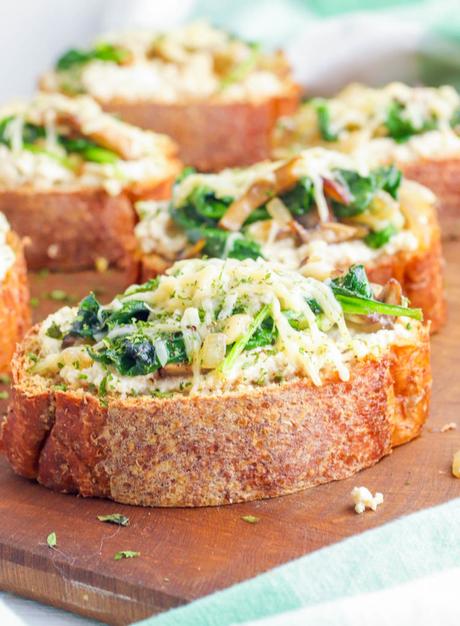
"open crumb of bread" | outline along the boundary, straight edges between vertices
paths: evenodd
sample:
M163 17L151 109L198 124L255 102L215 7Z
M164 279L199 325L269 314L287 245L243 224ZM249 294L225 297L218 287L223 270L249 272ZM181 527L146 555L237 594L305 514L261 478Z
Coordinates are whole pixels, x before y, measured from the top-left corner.
M104 112L97 103L88 97L70 98L60 94L38 94L26 103L17 103L3 107L0 113L0 210L4 212L17 233L30 239L26 252L29 269L47 268L64 271L92 269L96 258L106 258L110 265L125 268L133 264L132 254L134 247L133 231L135 219L132 203L138 196L160 198L168 194L171 181L179 171L175 145L168 137L134 127Z
M142 285L135 285L103 307L92 294L76 308L63 308L30 331L13 360L13 399L2 429L3 446L14 470L51 488L87 496L101 496L128 503L157 506L195 506L221 504L280 495L350 475L378 461L394 447L417 436L427 416L431 385L428 326L421 323L421 310L408 308L404 297L388 303L385 290L369 284L363 266L354 266L343 276L325 283L260 260L196 260L177 262L167 273Z
M293 80L289 66L282 52L264 51L259 44L244 41L203 21L184 25L164 33L149 31L108 34L99 38L92 48L85 50L71 50L60 57L54 69L43 76L40 83L42 89L69 94L86 93L95 98L106 110L118 113L128 122L169 135L178 143L182 160L203 170L213 170L252 163L269 156L271 134L278 118L293 112L298 104L300 88Z
M342 153L321 148L304 151L289 159L272 162L267 161L242 169L229 169L216 174L200 174L186 169L176 183L170 201L138 202L137 207L140 220L135 230L142 258L144 278L160 273L177 258L205 255L213 257L255 258L260 257L279 263L290 269L297 269L304 275L323 279L344 271L353 263L364 263L372 281L383 284L392 278L397 279L414 306L422 307L426 316L432 323L432 331L438 330L445 318L440 235L436 214L436 199L429 190L407 179L393 166L369 168L360 161Z

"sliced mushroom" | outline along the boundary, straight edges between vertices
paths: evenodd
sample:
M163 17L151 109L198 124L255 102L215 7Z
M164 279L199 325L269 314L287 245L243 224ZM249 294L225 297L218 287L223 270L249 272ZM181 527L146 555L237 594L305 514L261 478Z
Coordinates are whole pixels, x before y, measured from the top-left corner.
M295 170L300 157L295 157L273 171L273 180L262 180L254 182L242 196L233 202L219 222L219 226L227 230L238 231L249 216L255 209L264 204L271 198L293 187L297 182L299 177Z
M158 371L160 377L177 376L188 376L192 375L192 368L191 364L187 363L170 363L162 367Z
M354 239L361 239L369 232L365 227L348 225L338 222L331 222L319 223L315 228L307 229L300 225L297 221L293 220L291 224L291 228L295 235L304 243L308 243L312 241L322 240L328 243L338 243Z
M381 291L378 296L378 300L387 304L396 305L402 305L402 289L400 283L395 279L391 277L383 287Z
M363 315L347 315L347 323L358 327L361 332L375 332L384 328L391 328L395 322L391 317L374 313L375 314Z

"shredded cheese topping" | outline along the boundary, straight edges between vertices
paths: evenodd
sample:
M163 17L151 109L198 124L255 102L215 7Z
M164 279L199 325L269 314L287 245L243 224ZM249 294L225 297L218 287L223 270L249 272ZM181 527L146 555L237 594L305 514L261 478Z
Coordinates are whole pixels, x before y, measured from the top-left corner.
M388 242L378 248L369 247L358 234L345 241L336 242L318 239L313 228L312 241L303 242L285 225L281 224L274 218L256 222L244 228L245 236L261 245L261 254L265 259L279 263L290 269L300 269L304 274L323 280L339 269L344 269L355 263L372 263L382 256L395 254L401 251L412 251L426 245L427 221L436 200L432 193L420 185L403 180L398 201L381 191L373 209L348 220L349 225L355 224L376 230L383 229L389 222L397 227L397 231ZM217 198L241 198L256 181L274 182L274 172L288 161L264 162L242 169L227 169L217 174L192 173L174 187L171 203L151 201L137 203L137 209L140 219L135 231L142 254L156 253L168 260L174 260L186 248L187 240L183 231L175 225L170 216L170 208L179 208L187 204L188 199L195 189L203 187L212 191ZM329 221L329 210L323 186L323 180L333 178L334 169L354 170L363 176L369 175L370 169L364 161L339 152L318 147L303 151L296 157L295 174L298 178L305 176L310 178L314 185L314 198L321 222ZM407 218L407 211L409 205L416 207ZM229 236L228 247L233 243Z
M100 37L94 44L109 44L120 47L128 53L128 58L121 64L94 59L79 68L78 74L60 71L50 72L43 77L41 83L44 88L53 91L67 89L73 84L73 89L83 91L104 102L118 98L127 101L152 100L167 103L213 99L219 101L259 100L284 93L292 86L287 63L282 53L262 53L258 46L241 41L222 30L213 27L203 21L197 21L174 29L165 33L142 31L119 33L110 33Z
M443 86L438 88L424 87L412 87L396 82L377 90L360 84L351 84L333 98L324 100L329 115L329 130L337 139L332 142L325 142L320 133L315 101L305 103L293 117L280 120L275 136L275 154L278 158L293 154L303 148L322 144L352 154L372 165L389 162L407 163L422 158L439 158L460 155L460 138L451 124L452 119L460 107L460 96L452 86ZM387 134L385 127L390 106L396 102L404 108L402 118L417 128L421 128L426 121L435 119L436 127L414 134L401 144Z
M156 347L162 367L169 357L166 336L181 332L189 364L184 372L130 376L122 375L116 368L96 362L86 345L74 345L63 348L62 337L69 333L77 315L77 309L66 307L46 319L41 326L38 335L37 361L33 366L33 372L74 388L88 389L88 385L99 386L109 371L108 390L122 395L166 392L209 393L217 390L230 391L257 384L265 385L287 379L308 378L317 386L335 371L341 380L349 380L351 362L369 355L380 357L395 343L413 343L418 323L407 324L402 317L391 327L374 332L361 332L348 328L341 307L327 284L260 260L184 260L175 264L151 289L144 291L129 289L100 311L119 311L127 302L142 301L150 311L148 320L142 328L145 335ZM273 321L274 329L273 342L242 351L228 361L225 346L231 352L260 313L265 311ZM106 336L96 340L91 350L96 352L114 338L128 336L136 330L135 324L129 322L112 328ZM289 321L286 311L303 321L295 328ZM310 304L314 299L322 309L322 315L315 315ZM58 325L59 338L49 331Z
M3 107L0 111L0 120L7 120L5 131L5 143L0 143L0 186L7 189L15 189L21 187L32 187L38 190L57 188L73 189L78 188L104 188L110 195L116 195L127 187L152 185L174 173L176 166L172 157L176 148L168 137L129 125L106 113L89 97L70 98L64 95L39 93L29 102L18 102ZM68 155L57 139L58 132L70 137L76 134L91 139L119 156L112 162L93 162ZM24 144L23 131L26 122L44 128L45 136L40 142L39 149Z

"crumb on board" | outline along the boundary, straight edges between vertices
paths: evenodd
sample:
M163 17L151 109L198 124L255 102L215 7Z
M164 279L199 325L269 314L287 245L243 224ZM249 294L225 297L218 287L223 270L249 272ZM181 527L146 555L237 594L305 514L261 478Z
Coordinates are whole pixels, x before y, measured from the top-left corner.
M448 422L450 423L446 423L440 430L441 433L448 432L446 431L456 430L457 428L457 424L454 422Z
M459 450L454 454L452 462L452 473L454 477L459 478L460 478L460 450Z
M354 487L351 493L352 498L355 506L354 507L356 513L360 514L364 512L368 508L375 511L379 505L383 503L384 499L383 494L377 491L374 496L366 487Z

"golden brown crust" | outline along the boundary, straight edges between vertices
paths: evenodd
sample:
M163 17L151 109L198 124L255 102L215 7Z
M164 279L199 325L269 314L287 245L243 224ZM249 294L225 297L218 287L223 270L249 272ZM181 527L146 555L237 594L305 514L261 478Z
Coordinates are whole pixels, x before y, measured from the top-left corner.
M395 278L401 285L412 306L422 308L425 319L431 321L431 332L437 332L446 321L447 309L443 283L443 262L440 230L435 210L426 213L427 223L424 230L426 235L423 241L419 242L419 248L414 251L401 251L392 256L385 256L372 263L368 264L366 268L370 281L380 284L384 284L391 278Z
M91 394L35 389L24 367L24 356L36 331L32 331L15 357L13 396L8 416L3 427L3 442L7 456L14 470L55 490L110 498L120 502L152 506L192 506L215 505L278 496L325 482L345 478L375 463L391 451L392 445L398 445L416 436L427 417L431 383L428 330L420 326L417 345L396 348L380 360L369 358L352 364L350 382L341 382L335 375L318 388L305 379L216 396L173 396L169 398L109 398L105 407Z
M124 192L116 196L111 196L102 189L84 189L72 191L59 190L39 191L28 188L11 191L7 190L0 191L0 209L6 216L15 231L27 238L26 255L29 270L37 270L45 267L57 271L76 271L94 268L96 259L103 258L112 266L125 271L127 276L127 282L134 280L137 272L137 263L135 259L136 240L133 234L137 216L132 204L138 197ZM163 199L170 194L172 179L169 178L150 188L137 191L147 198Z
M100 103L105 110L120 114L124 121L148 129L168 135L174 139L179 146L180 159L185 163L203 171L218 171L224 168L247 165L270 158L271 146L271 133L279 117L293 113L298 103L301 88L292 83L286 90L285 95L254 102L233 103L203 102L176 104L166 104L149 101L129 102L118 100Z
M9 372L11 359L16 348L17 342L21 341L30 324L29 295L26 266L24 258L22 242L15 233L10 232L7 237L7 242L15 252L15 260L5 277L0 286L0 373Z
M414 180L431 189L438 199L438 212L443 238L448 239L460 237L460 158L447 158L445 159L423 159L405 164L398 164L407 178Z

